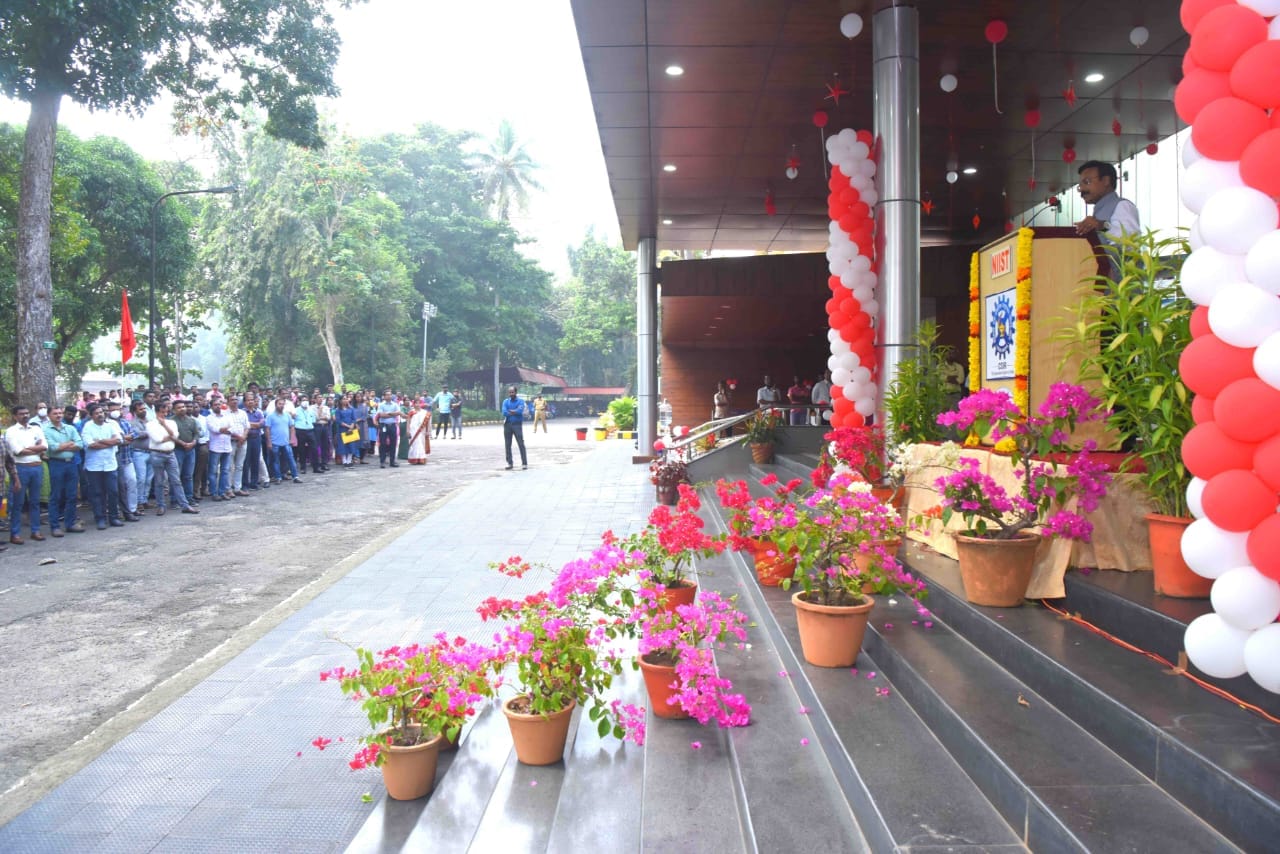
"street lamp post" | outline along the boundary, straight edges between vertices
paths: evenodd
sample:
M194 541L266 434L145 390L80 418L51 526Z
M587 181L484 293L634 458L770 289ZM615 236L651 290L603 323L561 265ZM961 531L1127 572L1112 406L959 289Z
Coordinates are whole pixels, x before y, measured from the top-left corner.
M438 314L438 307L429 302L423 302L422 315L424 327L422 353L422 359L421 382L423 390L427 390L425 385L427 366L427 355L428 349L427 340L429 324L430 319L434 317Z
M237 192L238 188L234 185L220 187L190 190L173 191L162 194L151 206L151 238L150 242L151 262L151 276L149 296L148 333L148 389L154 387L155 365L155 332L157 312L156 297L157 264L156 251L157 214L160 204L166 199L172 196L195 194L220 194ZM178 347L182 346L179 340Z

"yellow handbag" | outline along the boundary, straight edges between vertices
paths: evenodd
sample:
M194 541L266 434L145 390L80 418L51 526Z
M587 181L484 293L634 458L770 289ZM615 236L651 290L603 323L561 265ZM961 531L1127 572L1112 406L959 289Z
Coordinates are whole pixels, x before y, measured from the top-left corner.
M359 442L360 438L359 428L353 427L352 428L340 434L341 441L345 444L351 444Z

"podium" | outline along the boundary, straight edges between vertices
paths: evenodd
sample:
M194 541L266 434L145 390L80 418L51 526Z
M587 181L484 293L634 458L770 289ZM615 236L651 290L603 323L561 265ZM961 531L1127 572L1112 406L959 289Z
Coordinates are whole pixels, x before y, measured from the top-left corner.
M1050 385L1056 382L1078 383L1079 354L1068 356L1072 349L1064 339L1075 326L1081 290L1090 286L1090 278L1108 273L1111 265L1096 236L1078 237L1073 228L1047 227L1017 230L985 246L977 252L976 324L971 305L970 345L978 344L977 359L971 351L970 370L977 368L980 388L1004 390L1029 412L1034 412L1045 399ZM1080 425L1073 436L1079 441L1097 440L1099 450L1117 450L1119 438L1101 422ZM1102 396L1097 383L1079 383L1095 395ZM1029 231L1030 264L1026 266L1027 235ZM976 296L971 282L970 301Z

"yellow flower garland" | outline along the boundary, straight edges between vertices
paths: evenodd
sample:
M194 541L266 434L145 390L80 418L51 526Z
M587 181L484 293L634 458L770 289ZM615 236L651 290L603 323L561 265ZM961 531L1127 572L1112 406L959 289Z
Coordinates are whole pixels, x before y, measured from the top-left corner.
M1014 402L1024 414L1029 412L1029 379L1031 336L1031 287L1032 251L1034 232L1031 228L1019 228L1017 243L1016 323Z
M971 257L969 296L969 390L974 393L981 389L981 353L980 270L979 255L976 251Z

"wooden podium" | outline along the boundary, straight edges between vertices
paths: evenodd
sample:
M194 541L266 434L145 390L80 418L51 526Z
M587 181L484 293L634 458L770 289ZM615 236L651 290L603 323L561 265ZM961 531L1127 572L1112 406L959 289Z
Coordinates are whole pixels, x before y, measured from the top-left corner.
M1050 385L1057 382L1079 383L1079 357L1066 358L1069 347L1061 338L1064 331L1075 325L1081 289L1089 286L1088 280L1109 270L1109 260L1101 250L1097 236L1079 237L1072 228L1050 227L1033 229L1030 274L1030 349L1027 375L1028 407L1033 413L1045 399ZM1015 231L979 249L979 295L980 383L982 388L1002 389L1014 396L1017 379L1018 252L1019 232ZM1118 438L1100 422L1081 425L1075 432L1076 440L1096 439L1099 450L1117 450ZM1101 391L1095 384L1081 383L1097 396Z

